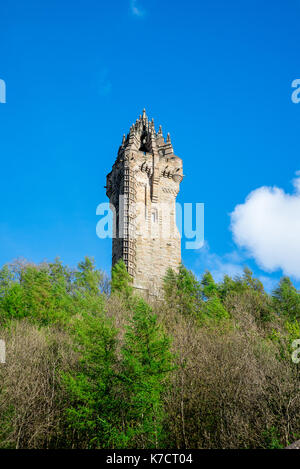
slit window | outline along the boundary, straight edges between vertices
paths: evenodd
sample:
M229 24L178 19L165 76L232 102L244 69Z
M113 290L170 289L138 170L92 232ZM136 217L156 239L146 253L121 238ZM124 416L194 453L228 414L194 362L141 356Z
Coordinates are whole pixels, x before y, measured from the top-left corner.
M158 220L158 216L157 209L153 209L151 213L151 218L153 223L156 223Z

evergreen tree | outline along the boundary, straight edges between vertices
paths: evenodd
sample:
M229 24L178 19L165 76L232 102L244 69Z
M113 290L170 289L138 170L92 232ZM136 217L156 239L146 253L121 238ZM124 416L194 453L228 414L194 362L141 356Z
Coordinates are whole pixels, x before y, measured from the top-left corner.
M201 280L202 290L202 296L204 300L202 307L202 319L204 322L208 320L213 320L218 321L222 319L228 319L229 315L224 306L222 302L222 297L219 285L215 283L212 274L207 270L203 275ZM225 280L228 282L229 278Z
M202 294L203 298L207 300L208 299L214 297L218 295L218 286L215 282L212 275L209 271L206 271L203 275L201 280L202 290Z
M133 291L132 285L132 279L127 270L124 260L120 259L112 268L112 272L111 289L112 293L116 293L128 299L132 295Z
M249 288L259 293L264 294L264 288L262 282L258 279L253 277L253 273L248 267L244 267L243 272L243 283Z
M173 269L172 268L168 268L165 276L163 280L163 287L165 299L167 300L169 304L173 304L172 303L177 292L177 282L176 275Z
M4 265L0 271L0 322L3 323L12 318L20 318L24 316L23 306L22 299L22 290L21 286L19 282L15 280L14 275L11 268L6 265Z
M85 257L84 261L78 264L78 270L75 274L75 286L84 291L84 293L89 293L93 295L100 295L101 291L100 287L103 279L103 273L95 268L95 263L93 258Z
M102 314L104 302L104 295L101 290L101 283L103 279L103 274L100 270L96 269L95 264L93 259L86 257L83 262L78 264L78 268L74 273L74 280L72 290L73 304L74 312L80 314L84 312L97 314L96 313Z
M190 315L197 316L200 310L201 304L201 286L192 272L186 268L181 264L177 273L170 269L169 268L164 279L163 286L165 295L165 299L169 306L184 315Z
M280 281L278 286L273 293L273 299L274 305L278 314L285 317L291 321L300 320L300 296L299 292L293 285L289 277L283 277Z
M122 403L123 420L125 424L123 442L129 447L158 448L163 442L164 437L163 430L163 409L162 394L169 374L173 367L173 359L170 349L170 340L158 324L156 316L152 313L150 308L141 298L135 305L133 318L127 328L124 345L122 349L122 358L120 378L120 391L123 396Z
M116 354L116 339L117 331L102 313L91 314L85 313L74 325L75 342L78 346L77 350L80 355L79 369L77 373L69 373L64 375L64 381L70 398L71 404L66 413L69 428L76 431L78 442L82 439L87 442L87 448L110 448L115 447L117 438L119 432L118 427L119 422L118 411L114 397L114 389Z

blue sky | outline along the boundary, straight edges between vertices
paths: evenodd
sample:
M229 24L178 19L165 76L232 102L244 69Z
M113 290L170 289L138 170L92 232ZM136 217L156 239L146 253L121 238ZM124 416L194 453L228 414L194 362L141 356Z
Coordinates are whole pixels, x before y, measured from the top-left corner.
M175 153L183 159L185 177L179 197L180 202L203 202L205 206L205 247L197 251L182 250L183 262L198 275L209 267L218 278L225 272L235 274L247 263L270 289L283 272L289 273L299 287L300 274L291 259L300 260L300 239L297 183L291 183L300 167L300 105L292 102L292 81L300 77L299 30L300 1L296 0L209 1L121 0L108 2L92 0L11 1L1 4L0 27L0 79L5 80L7 89L6 104L0 104L1 204L0 233L0 265L22 256L36 262L57 257L73 266L86 255L94 256L98 266L109 271L111 259L111 241L96 238L96 206L105 200L105 176L110 171L123 135L145 107L149 116L171 133ZM245 200L250 193L263 187L267 188L254 194L258 209L267 208L256 219ZM270 214L267 224L278 236L251 229L264 219L264 213ZM231 231L232 214L241 203L240 215ZM266 196L274 208L273 213L264 202Z

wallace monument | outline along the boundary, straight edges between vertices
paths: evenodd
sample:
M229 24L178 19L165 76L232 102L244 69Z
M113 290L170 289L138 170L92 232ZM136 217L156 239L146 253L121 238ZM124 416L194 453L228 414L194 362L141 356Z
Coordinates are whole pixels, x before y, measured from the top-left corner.
M129 133L124 136L111 172L107 176L106 191L114 217L114 230L112 248L112 266L122 258L133 281L133 286L145 296L156 296L161 288L162 280L168 268L177 270L181 260L181 240L176 224L176 199L183 176L181 158L175 156L169 133L164 140L161 125L156 133L153 119L149 121L145 110L131 127Z

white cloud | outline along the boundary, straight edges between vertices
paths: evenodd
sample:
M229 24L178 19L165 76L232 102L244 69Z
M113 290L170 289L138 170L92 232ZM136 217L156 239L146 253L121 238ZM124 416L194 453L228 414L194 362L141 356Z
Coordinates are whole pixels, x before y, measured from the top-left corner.
M236 206L231 216L231 228L235 242L241 247L246 249L250 255L254 258L260 267L267 271L271 272L281 269L287 275L300 279L300 172L298 170L296 179L293 180L294 190L293 194L286 193L283 189L276 187L262 187L255 190L249 194L244 203Z
M138 16L140 17L144 16L144 12L141 8L137 6L137 0L130 0L130 5L131 11L134 16Z

